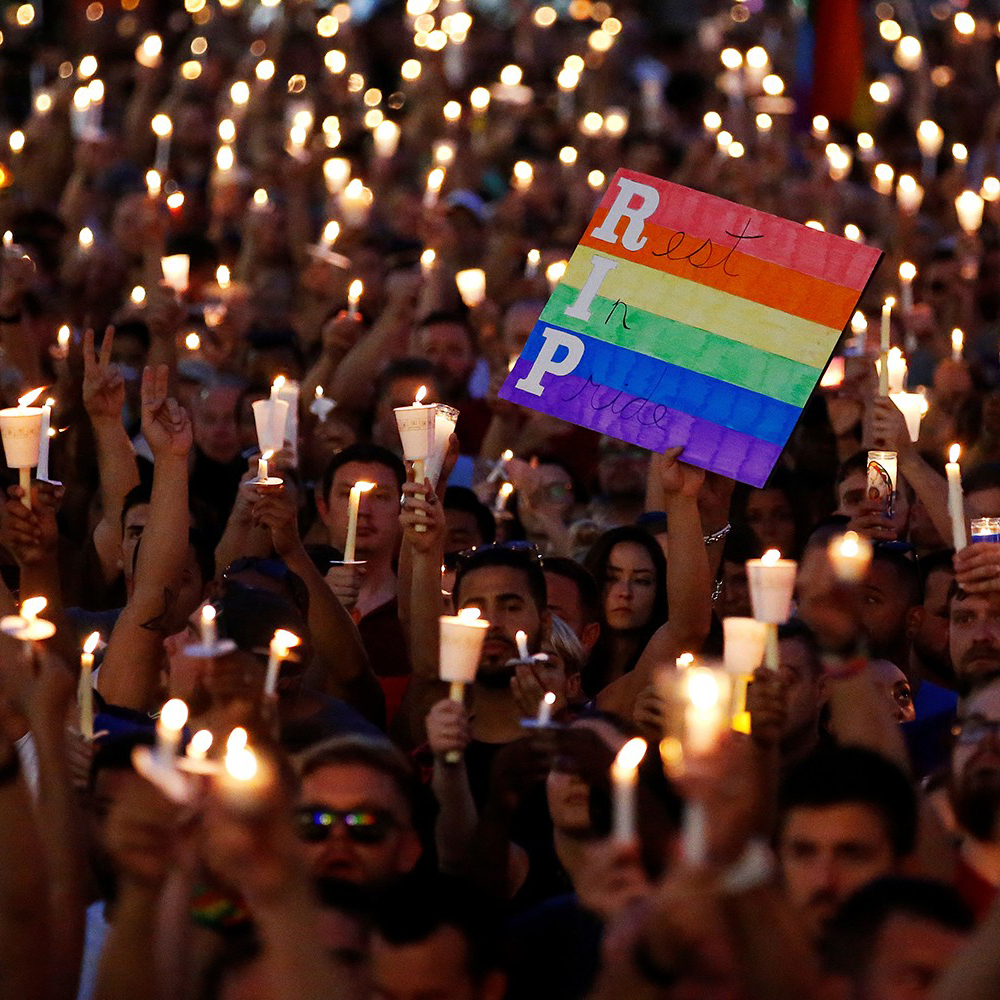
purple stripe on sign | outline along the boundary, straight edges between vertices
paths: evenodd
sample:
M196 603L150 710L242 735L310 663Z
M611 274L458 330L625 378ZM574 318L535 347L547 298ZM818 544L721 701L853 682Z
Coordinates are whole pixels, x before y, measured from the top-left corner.
M540 397L515 388L515 383L530 371L532 363L519 359L499 393L501 398L629 442L658 453L672 446L684 445L683 461L759 487L765 483L782 450L782 445L771 443L615 389L595 384L587 379L572 375L547 379L544 393Z

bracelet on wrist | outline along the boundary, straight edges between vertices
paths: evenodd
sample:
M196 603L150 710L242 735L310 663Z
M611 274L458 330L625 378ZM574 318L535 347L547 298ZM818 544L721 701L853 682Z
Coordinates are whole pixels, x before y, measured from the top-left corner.
M717 531L704 536L703 537L703 541L706 546L716 543L724 539L730 532L732 527L728 521L722 528Z

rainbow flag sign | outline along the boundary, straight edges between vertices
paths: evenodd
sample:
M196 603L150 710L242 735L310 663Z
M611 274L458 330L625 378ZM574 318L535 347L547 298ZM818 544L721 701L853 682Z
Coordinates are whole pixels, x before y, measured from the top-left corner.
M764 485L881 256L879 250L642 174L622 169L614 177L596 213L501 390L500 397L658 452L683 444L683 460L755 486Z

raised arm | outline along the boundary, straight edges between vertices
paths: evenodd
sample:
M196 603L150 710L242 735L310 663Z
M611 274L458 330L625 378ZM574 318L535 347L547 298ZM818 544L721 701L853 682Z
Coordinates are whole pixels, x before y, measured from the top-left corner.
M305 582L309 592L309 622L316 659L320 665L324 690L354 705L360 712L380 725L384 724L384 701L378 681L370 666L357 626L317 569L306 551L298 534L295 509L282 486L264 488L253 501L253 517L256 524L269 530L276 554Z
M149 518L139 545L133 592L112 634L99 675L99 691L110 703L146 712L152 708L159 693L159 667L167 615L173 606L188 550L189 519L188 496L188 455L192 442L191 424L184 409L168 395L168 368L145 369L142 384L142 430L155 458Z
M668 521L667 587L670 618L654 635L633 670L609 685L598 696L598 706L631 719L637 695L652 681L657 666L672 663L681 652L697 650L705 640L711 624L711 577L698 506L698 496L706 476L702 470L679 461L682 448L675 448L653 459L659 463L664 506Z
M103 516L94 529L93 540L105 582L110 582L117 576L122 540L121 516L125 495L140 482L134 451L121 419L125 394L123 377L111 361L115 330L108 326L99 353L95 352L93 329L85 330L83 345L84 376L82 390L83 402L92 426L96 446Z

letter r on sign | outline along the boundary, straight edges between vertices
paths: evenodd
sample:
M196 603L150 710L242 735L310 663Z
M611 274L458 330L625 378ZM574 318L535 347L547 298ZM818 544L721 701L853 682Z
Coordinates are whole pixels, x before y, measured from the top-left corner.
M653 187L622 177L619 181L619 190L601 225L591 233L593 238L613 244L618 242L617 228L622 218L627 218L628 222L620 242L624 248L631 251L639 251L645 244L648 238L643 235L644 223L656 210L659 204L659 192ZM640 199L639 204L632 207L632 203L636 198Z
M543 331L544 342L528 374L514 383L516 388L538 396L542 395L544 388L541 382L541 377L546 374L561 376L567 375L574 371L584 356L584 343L578 337L556 328L546 327ZM559 361L554 360L556 352L562 347L566 348L566 353Z

